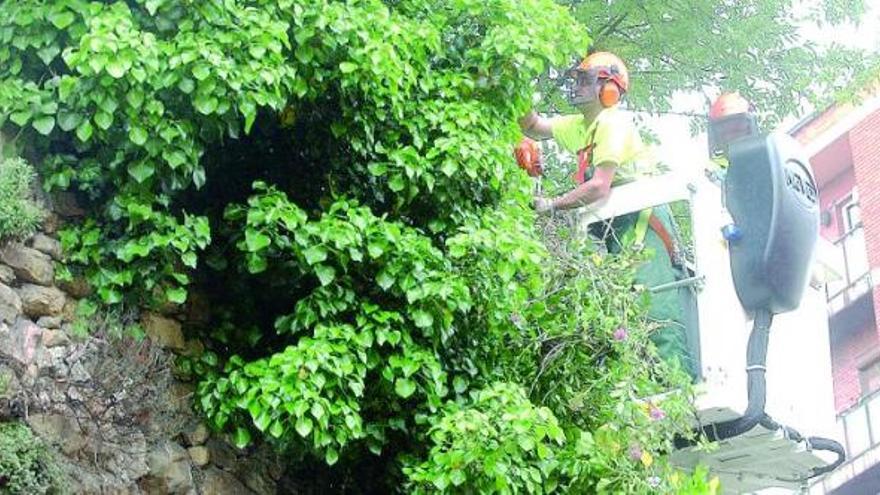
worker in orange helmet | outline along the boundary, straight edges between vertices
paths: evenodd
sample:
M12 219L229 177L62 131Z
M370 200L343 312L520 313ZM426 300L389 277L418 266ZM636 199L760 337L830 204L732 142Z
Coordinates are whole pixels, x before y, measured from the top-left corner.
M538 213L545 214L591 204L602 200L612 193L612 187L656 172L632 119L619 108L619 103L630 88L629 72L620 57L607 52L597 52L589 55L569 73L568 99L581 113L545 118L532 111L519 120L520 127L527 136L539 140L553 138L559 146L577 156L577 168L573 177L576 187L564 194L551 199L536 194L533 206ZM604 240L609 252L619 252L625 244L641 246L654 253L636 272L636 282L649 287L665 285L686 277L678 252L679 241L669 207L661 206L615 218L610 226L595 225L603 230L592 233ZM663 357L677 360L694 375L696 370L689 330L694 316L692 295L687 288L662 291L652 295L649 317L657 322L659 327L651 336ZM527 137L514 151L520 166L532 175L540 172L540 156L527 151L535 148Z
M515 151L519 165L533 176L540 175L540 154L531 154L526 151L536 147L529 138L540 140L552 138L563 148L576 155L578 161L577 172L572 176L577 186L569 192L556 198L536 197L534 205L538 214L582 206L604 199L609 193L612 185L634 179L639 172L637 163L646 149L631 119L618 109L619 102L629 89L629 73L623 61L615 55L607 52L597 52L587 56L582 62L568 73L570 84L568 88L570 103L581 111L577 114L546 118L532 111L519 120L519 124L527 136Z
M708 142L710 159L723 171L728 167L728 150L731 143L742 138L758 134L757 122L750 103L737 92L728 92L720 95L710 107L708 123Z

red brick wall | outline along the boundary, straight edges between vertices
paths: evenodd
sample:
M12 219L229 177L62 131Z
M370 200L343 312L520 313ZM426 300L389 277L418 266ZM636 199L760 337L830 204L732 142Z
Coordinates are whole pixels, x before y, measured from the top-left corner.
M880 267L880 111L878 109L851 129L848 137L852 160L852 170L825 185L820 192L820 202L823 209L844 198L854 186L858 189L862 220L864 227L869 263L872 268ZM880 311L875 311L875 321L859 329L842 334L833 332L831 340L832 365L836 411L840 412L855 404L862 393L859 378L859 364L880 345ZM845 109L833 108L801 131L798 137L801 142L808 142L815 134L838 120ZM834 224L822 229L822 235L830 240L839 232L838 219L835 214ZM874 308L880 309L880 290L875 287L873 291Z
M849 134L854 170L859 191L861 211L865 232L869 258L872 267L880 265L880 110L877 110L852 129Z
M856 403L861 395L861 390L858 367L861 359L866 356L866 351L878 347L878 335L873 326L869 324L858 330L844 337L832 338L832 372L836 411L839 413Z
M865 233L865 238L869 262L872 269L880 266L880 110L877 110L864 119L850 131L849 136L855 175L860 199L861 215ZM873 296L874 308L880 308L880 290L875 286ZM875 311L877 318L880 318L880 311ZM878 321L875 329L880 327L880 321Z

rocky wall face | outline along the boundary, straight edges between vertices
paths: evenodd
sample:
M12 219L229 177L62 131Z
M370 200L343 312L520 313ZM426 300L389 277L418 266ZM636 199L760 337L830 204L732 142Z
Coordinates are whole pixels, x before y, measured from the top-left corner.
M69 478L71 493L275 494L282 471L278 457L266 446L246 453L239 451L220 438L213 438L190 407L194 386L176 380L171 372L174 355L201 348L198 342L185 340L181 315L146 312L115 317L139 320L148 337L141 341L112 337L100 320L93 321L89 336L76 336L72 325L78 300L89 295L89 287L83 280L63 283L55 280L56 264L63 260L61 245L55 234L66 218L83 214L71 196L63 195L51 202L54 212L49 214L40 232L23 241L0 241L0 420L21 419L58 452L59 463Z

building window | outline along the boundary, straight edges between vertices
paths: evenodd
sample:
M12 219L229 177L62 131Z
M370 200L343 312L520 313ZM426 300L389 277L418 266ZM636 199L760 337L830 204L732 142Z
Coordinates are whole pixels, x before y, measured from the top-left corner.
M864 230L862 226L860 207L857 192L853 190L853 194L840 203L838 211L840 216L842 233L837 243L842 249L845 263L845 287L848 288L863 280L870 270L865 241Z
M868 364L859 367L859 376L861 388L861 395L866 396L880 389L880 359L875 359Z
M845 231L847 232L851 231L861 225L860 207L858 202L852 201L852 198L843 208L843 215Z
M871 434L869 428L868 418L864 407L858 407L847 414L844 418L846 433L847 455L854 457L867 450L871 445Z

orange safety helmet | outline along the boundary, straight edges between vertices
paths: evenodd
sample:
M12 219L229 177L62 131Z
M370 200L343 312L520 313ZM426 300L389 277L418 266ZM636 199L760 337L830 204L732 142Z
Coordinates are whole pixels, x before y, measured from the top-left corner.
M609 52L596 52L587 56L576 68L576 72L584 72L603 82L599 92L599 99L602 106L607 108L616 105L620 100L622 95L629 90L629 76L627 67L620 58Z
M724 93L718 97L712 105L709 112L709 119L716 120L732 115L743 113L749 113L750 109L750 103L737 92Z
M737 92L722 93L712 104L709 111L708 134L708 142L711 159L727 156L729 145L734 141L755 135L759 132L755 115L752 112L752 105Z

